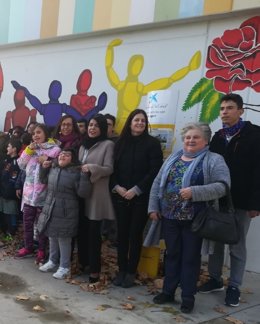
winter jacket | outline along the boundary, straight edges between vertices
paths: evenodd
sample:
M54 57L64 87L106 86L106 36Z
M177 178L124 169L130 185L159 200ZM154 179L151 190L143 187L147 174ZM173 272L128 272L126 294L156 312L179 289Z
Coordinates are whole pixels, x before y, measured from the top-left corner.
M40 147L35 150L32 150L28 147L23 151L20 157L17 161L20 168L26 171L26 176L23 189L22 206L25 204L32 206L42 207L45 201L47 189L47 185L41 183L39 178L40 168L40 163L38 162L38 158L43 155L53 158L57 157L60 151L59 146L51 139L47 142L43 143Z
M47 237L74 237L77 233L79 213L79 197L86 198L90 195L92 185L91 185L88 174L83 174L78 166L70 166L62 168L57 165L52 167L49 173L48 180L48 187L47 194L44 206L37 223L37 227L40 233L44 232Z
M109 140L99 141L88 150L87 149L85 154L85 147L81 145L79 152L79 159L82 164L87 164L90 171L90 180L93 186L90 197L86 199L85 204L85 216L92 220L97 220L108 219L112 220L115 218L114 211L110 195L109 188L109 178L113 171L113 159L114 143Z
M215 133L210 144L210 150L217 153L221 154L224 158L229 168L231 177L231 194L235 208L246 210L256 210L260 211L260 168L259 164L260 158L260 127L248 121L246 121L244 126L237 135L234 136L228 144L221 130Z
M1 174L0 179L0 184L1 196L6 199L13 199L11 200L17 199L16 195L16 191L15 184L17 180L18 176L19 178L20 169L17 162L17 157L8 157L1 163L0 170Z

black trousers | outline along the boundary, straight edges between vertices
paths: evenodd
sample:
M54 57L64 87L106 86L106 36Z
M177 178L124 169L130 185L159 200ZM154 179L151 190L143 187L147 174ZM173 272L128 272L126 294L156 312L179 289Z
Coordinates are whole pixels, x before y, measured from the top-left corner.
M122 198L114 198L114 205L117 219L118 233L118 261L119 271L127 272L132 274L136 273L136 272L140 257L143 239L143 231L146 224L148 218L147 211L147 202L139 201L135 199L128 201Z

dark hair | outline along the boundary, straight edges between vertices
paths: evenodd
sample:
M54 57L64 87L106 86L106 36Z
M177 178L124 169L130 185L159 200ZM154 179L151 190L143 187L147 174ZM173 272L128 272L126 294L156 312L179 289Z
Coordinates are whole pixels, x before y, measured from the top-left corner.
M127 140L132 137L131 130L131 125L132 121L137 114L143 114L145 118L146 123L143 135L148 135L149 133L148 125L149 123L147 113L142 109L138 109L140 108L133 110L129 115L125 123L122 131L115 145L114 155L116 160L119 159L123 149L126 145Z
M12 131L12 135L14 135L14 133L18 133L18 136L16 136L20 138L24 132L24 128L21 126L15 126Z
M78 123L84 123L86 127L88 123L86 119L82 118L76 121L78 125Z
M63 115L60 119L58 124L56 128L53 133L54 138L59 138L59 136L61 129L61 125L64 120L68 118L70 118L72 121L73 128L72 132L78 134L80 134L77 123L74 117L70 115Z
M238 94L232 93L230 93L225 95L220 99L220 103L222 103L224 101L228 101L230 100L236 103L238 107L238 109L242 109L243 107L243 101L242 97Z
M111 120L113 124L113 127L115 125L116 121L115 115L114 117L113 115L106 113L108 114L104 114L104 117L107 119Z
M32 131L32 137L33 135L33 134L36 128L38 127L38 128L42 129L43 133L44 131L45 137L45 141L47 142L49 137L49 133L48 128L45 124L41 123L36 123Z
M21 141L19 139L15 138L11 138L7 143L7 145L9 144L14 148L16 148L17 155L21 149L22 145Z
M101 141L106 140L107 138L107 131L108 127L106 118L101 114L96 114L95 116L91 117L89 121L88 122L88 127L91 120L95 120L96 121L98 125L100 130L100 134L99 136L95 138L91 138L88 136L88 132L87 131L87 135L83 141L83 146L88 149L98 142Z
M77 151L73 148L71 147L69 148L65 148L61 150L59 154L63 152L70 152L71 154L72 159L71 160L71 164L69 165L78 165L80 164L80 160L79 162Z
M29 145L31 143L32 139L32 137L30 133L25 132L21 137L20 139L22 144Z
M30 126L33 125L37 124L37 122L35 121L30 122L27 126L26 129L26 132Z

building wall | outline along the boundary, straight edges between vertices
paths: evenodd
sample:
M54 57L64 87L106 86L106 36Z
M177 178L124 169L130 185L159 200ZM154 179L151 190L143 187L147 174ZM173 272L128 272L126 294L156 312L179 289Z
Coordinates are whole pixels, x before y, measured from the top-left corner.
M148 23L165 21L175 19L208 15L252 8L260 8L260 0L251 0L249 1L239 0L147 0L45 0L0 0L0 44L5 44L30 40L45 39L45 38L89 32Z

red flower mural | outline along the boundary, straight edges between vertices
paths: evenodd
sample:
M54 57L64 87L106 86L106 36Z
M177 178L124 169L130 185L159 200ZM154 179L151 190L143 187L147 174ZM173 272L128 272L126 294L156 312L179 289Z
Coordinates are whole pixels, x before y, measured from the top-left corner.
M242 23L239 28L231 30L226 30L221 37L215 38L209 47L206 65L208 69L206 73L206 78L214 80L214 89L223 93L227 93L239 90L242 90L248 87L253 88L256 92L260 92L260 15L249 19Z

